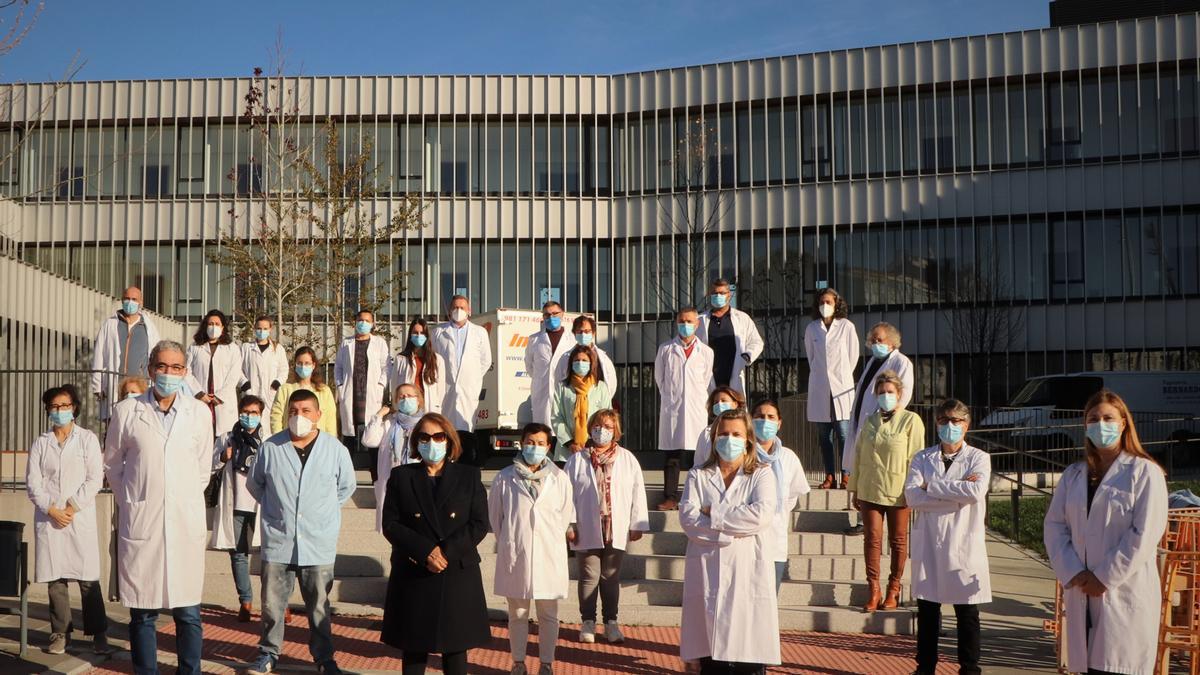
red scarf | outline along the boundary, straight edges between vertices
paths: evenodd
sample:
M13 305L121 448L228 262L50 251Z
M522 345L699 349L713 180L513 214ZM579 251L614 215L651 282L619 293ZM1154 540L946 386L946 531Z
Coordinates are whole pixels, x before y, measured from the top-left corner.
M606 451L599 451L593 447L588 450L592 467L596 476L596 481L601 520L602 538L605 545L612 544L612 509L611 490L612 466L616 456L617 444L613 443Z

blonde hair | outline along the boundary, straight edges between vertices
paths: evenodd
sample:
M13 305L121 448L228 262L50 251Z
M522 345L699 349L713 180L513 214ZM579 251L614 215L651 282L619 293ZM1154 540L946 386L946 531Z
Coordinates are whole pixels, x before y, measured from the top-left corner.
M877 330L883 330L887 341L895 349L899 349L901 345L901 333L894 325L888 322L879 322L872 327L868 333L868 337Z
M587 427L589 431L600 422L607 421L611 421L613 425L613 443L616 444L620 439L622 435L622 427L619 413L610 408L599 410L591 416L587 423Z
M889 383L895 386L898 394L904 392L904 386L902 381L896 371L888 369L879 374L875 381L873 391L878 394L881 386Z
M752 474L761 466L752 444L754 440L753 421L745 408L738 408L733 410L728 410L717 416L710 429L710 441L714 449L701 468L707 468L717 465L720 456L715 451L720 423L724 421L741 421L745 428L747 446L743 462L743 473Z
M1091 411L1100 405L1106 403L1115 407L1125 423L1121 436L1118 443L1121 450L1135 456L1149 460L1158 466L1158 464L1143 447L1135 427L1134 420L1127 406L1121 397L1113 391L1106 389L1102 389L1091 397L1086 404L1083 417L1086 427L1086 421ZM1100 451L1085 434L1085 458L1088 468L1089 479L1100 480L1098 455Z
M135 386L140 387L141 393L145 393L149 387L149 382L147 378L132 376L121 379L118 385L118 396L123 399L131 386Z
M425 399L420 387L410 383L404 383L396 387L393 397L393 408L398 408L398 402L400 398L400 391L406 387L411 388L416 395L419 410L425 410Z

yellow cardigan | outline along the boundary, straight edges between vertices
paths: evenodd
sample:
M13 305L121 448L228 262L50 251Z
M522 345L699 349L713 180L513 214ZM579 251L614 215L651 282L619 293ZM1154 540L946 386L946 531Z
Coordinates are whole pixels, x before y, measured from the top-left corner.
M336 403L331 386L325 385L322 389L315 390L322 414L318 426L320 430L337 437L338 417ZM292 393L302 387L293 381L282 384L276 395L272 408L270 418L270 431L272 435L285 429L287 416L285 408ZM303 388L312 390L311 386Z
M915 413L902 409L897 411L890 421L884 422L880 412L876 412L870 416L857 436L855 465L849 479L849 490L856 492L859 500L885 506L905 506L903 487L912 457L925 447L925 431L922 419Z

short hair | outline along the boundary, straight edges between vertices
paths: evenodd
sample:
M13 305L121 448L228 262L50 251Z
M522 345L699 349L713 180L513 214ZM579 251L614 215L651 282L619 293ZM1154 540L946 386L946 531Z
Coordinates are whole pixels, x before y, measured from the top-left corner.
M254 323L257 324L258 322L265 321L273 325L275 324L273 318L267 315L260 315L255 318Z
M883 330L887 340L896 350L901 346L901 334L897 327L888 322L882 321L873 326L868 333L868 337L877 330Z
M597 330L597 324L593 317L585 314L581 314L574 319L572 325L572 331L573 333L582 329L584 323L590 324L591 329L594 334Z
M558 301L552 300L547 300L542 306L542 310L544 311L552 307L557 307L561 310L563 309L562 305Z
M611 421L613 425L613 443L618 442L622 436L622 427L620 415L616 410L610 408L606 408L597 411L589 418L587 426L589 430L598 424L604 421Z
M707 405L710 409L717 401L718 396L722 394L728 395L733 398L736 404L735 408L744 408L746 404L745 396L732 387L725 385L721 385L714 388L707 398Z
M460 294L452 295L447 304L447 307L452 307L457 300L464 300L469 306L470 302L468 297L464 295Z
M952 398L944 401L937 407L935 419L943 417L958 417L970 421L971 415L969 407L964 403L957 399Z
M415 392L418 403L418 409L422 411L425 407L425 402L424 395L421 388L415 384L409 383L402 383L395 388L393 397L394 407L398 407L398 401L400 397L400 391L405 387L410 387Z
M131 385L135 385L139 387L143 393L149 389L149 381L146 377L128 376L121 379L118 384L117 391L120 396L124 397L128 389Z
M748 446L754 436L753 423L748 412L742 407L724 412L716 418L709 430L709 438L714 449L701 468L708 468L714 466L718 463L719 456L715 449L720 423L724 421L741 421L745 426ZM760 464L752 447L747 447L743 467L744 473L751 474L759 468Z
M360 317L364 314L370 315L372 321L376 320L374 312L370 309L366 308L361 308L356 312L355 317L356 319Z
M440 429L447 437L447 460L451 462L457 462L462 453L462 446L460 438L452 423L443 415L431 412L422 416L409 435L410 458L420 460L421 458L418 448L419 443L417 430L427 422L438 425Z
M530 422L523 427L521 433L522 442L531 435L539 433L545 433L548 441L552 441L554 437L550 427L539 422Z
M730 282L724 278L720 277L711 282L711 288L719 288L723 287L727 288L731 288Z
M880 387L886 384L890 384L894 385L899 393L904 392L904 386L903 382L896 371L890 369L884 371L877 376L874 383L873 391L878 393Z
M239 399L238 404L238 409L239 411L248 406L257 405L260 411L260 413L264 411L265 407L264 401L258 396L251 394L246 394Z
M318 411L320 409L320 403L319 398L314 391L306 389L296 389L288 398L287 405L288 410L294 404L306 401L313 401Z
M152 367L157 361L158 356L163 352L170 351L175 351L186 357L186 352L183 346L178 342L171 340L160 340L152 349L149 355L148 364Z
M68 396L73 407L75 416L79 416L81 409L81 400L77 388L70 383L50 388L43 392L41 399L44 406L48 408L54 399L64 394Z
M699 313L695 306L688 305L680 308L676 313L676 319L678 319L683 315L689 313L694 313L698 315Z
M750 410L752 415L758 412L761 408L768 407L774 408L777 414L781 414L782 412L777 401L772 398L765 398L757 401Z
M830 287L827 287L819 290L815 296L812 308L811 318L815 320L824 318L820 315L819 308L822 299L829 294L834 298L834 311L833 318L847 318L849 313L848 305L845 300L837 291Z

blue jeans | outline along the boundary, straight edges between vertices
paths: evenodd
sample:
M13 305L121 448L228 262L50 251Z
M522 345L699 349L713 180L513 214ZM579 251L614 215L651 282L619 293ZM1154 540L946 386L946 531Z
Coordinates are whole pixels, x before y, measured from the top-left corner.
M284 636L284 612L293 587L298 577L301 594L310 626L309 647L314 663L318 665L332 662L335 658L331 630L331 614L328 596L334 577L334 565L302 566L262 561L262 619L263 631L259 646L261 654L270 656L273 662L278 660Z
M785 561L774 561L775 573L775 589L778 597L783 579L785 575L788 563Z
M156 623L159 613L159 609L139 609L131 608L129 626L130 648L135 675L154 675L158 673L157 660L157 634ZM201 671L202 629L199 605L171 608L176 628L176 648L178 659L178 674L183 675L198 675Z
M249 568L249 555L255 524L255 512L233 511L233 530L238 534L235 548L230 551L230 557L232 572L240 604L250 604L253 598L253 594Z
M849 431L849 420L839 420L834 422L816 422L817 434L825 467L825 473L836 477L842 473L839 469L837 459L840 450L844 448Z

